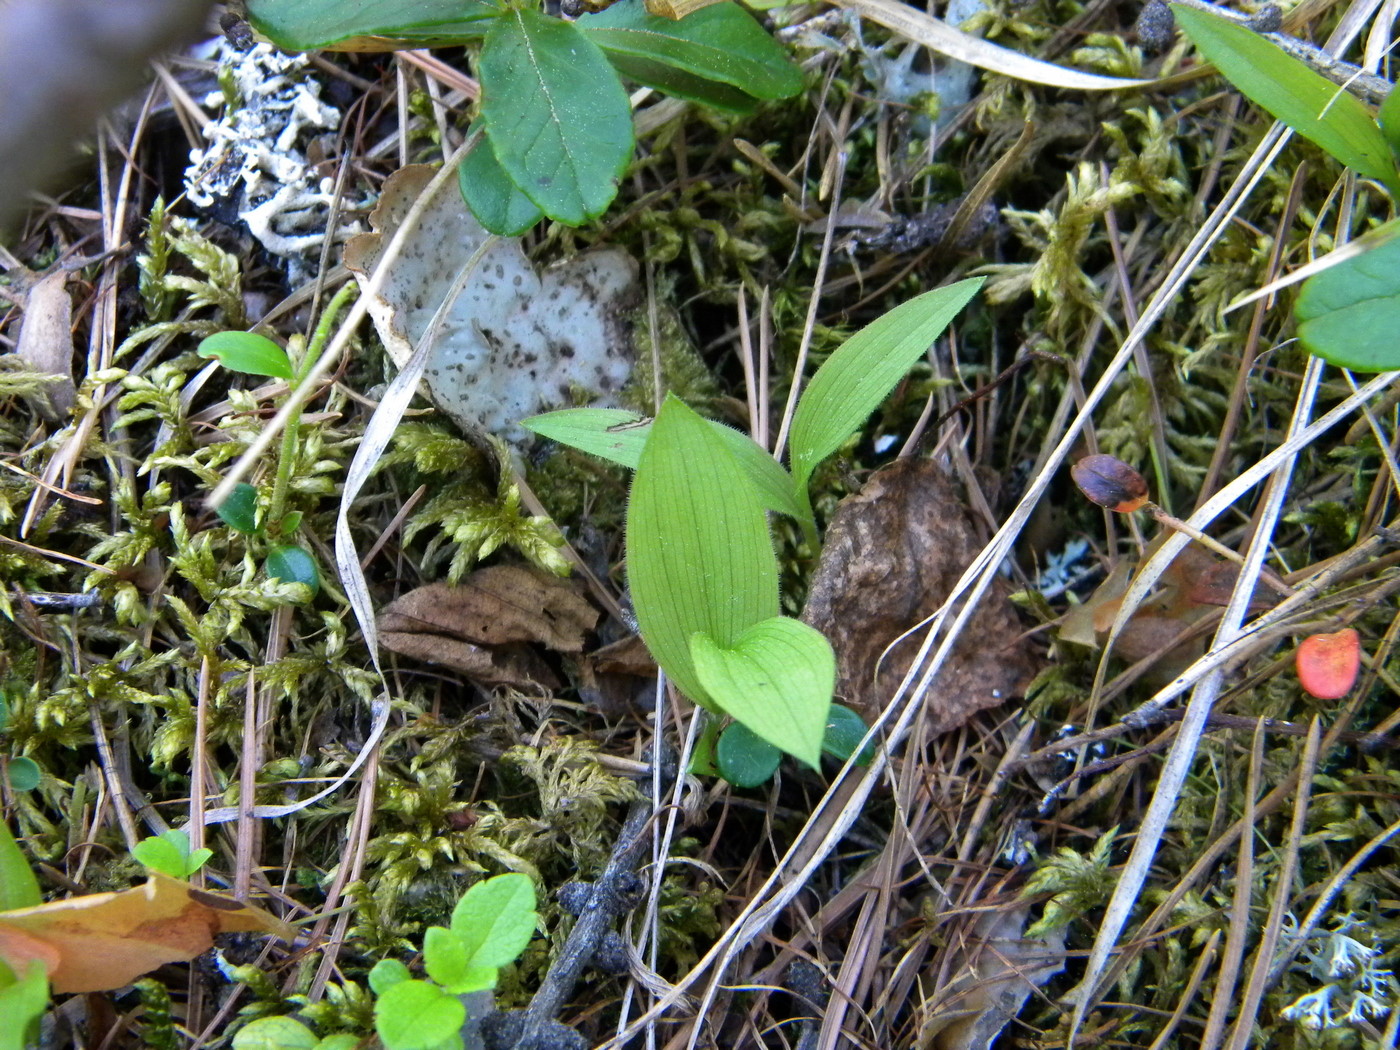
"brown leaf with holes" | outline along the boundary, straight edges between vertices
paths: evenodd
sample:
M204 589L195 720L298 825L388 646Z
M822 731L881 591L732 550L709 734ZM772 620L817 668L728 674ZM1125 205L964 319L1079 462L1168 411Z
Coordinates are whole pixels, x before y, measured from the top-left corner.
M931 462L906 458L876 473L860 492L842 502L832 520L802 619L828 636L837 655L837 697L868 718L878 714L894 692L920 646L921 631L905 639L881 659L889 644L940 608L954 584L981 549L974 520L953 483ZM933 685L926 707L934 733L963 726L976 712L999 704L1015 694L1031 679L1037 659L1010 604L1006 585L998 580L986 591Z
M379 623L382 643L394 652L455 669L485 686L506 685L522 689L558 689L559 679L532 646L541 646L560 653L581 653L586 635L597 625L600 614L571 583L526 566L506 565L478 569L457 586L438 583L418 588L400 597L380 612Z
M215 934L235 932L264 932L291 941L294 928L255 906L191 887L186 882L153 872L144 885L120 892L94 894L0 913L0 956L16 973L24 973L30 961L38 960L45 967L55 992L68 993L117 989L166 963L191 960L211 948Z

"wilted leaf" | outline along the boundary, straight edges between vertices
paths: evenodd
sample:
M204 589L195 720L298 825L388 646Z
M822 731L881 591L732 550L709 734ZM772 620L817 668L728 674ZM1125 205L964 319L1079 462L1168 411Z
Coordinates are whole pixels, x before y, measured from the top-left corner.
M527 436L516 420L573 401L577 390L602 398L620 391L631 375L632 345L627 317L637 297L637 265L623 250L611 248L583 253L540 274L527 260L517 240L506 239L488 248L474 277L448 310L425 375L429 393L442 410L469 433L490 432L521 441ZM393 268L388 282L368 306L384 346L399 367L406 363L458 273L489 234L467 210L458 188L448 181L430 203L421 224ZM402 168L386 181L380 201L370 220L376 232L354 237L346 247L345 262L365 287L384 245L435 172L432 167L418 165Z
M906 458L876 473L859 493L844 500L833 517L802 618L829 638L837 655L837 698L868 718L879 714L907 669L920 641L917 632L880 660L887 645L941 607L954 583L981 548L972 519L954 486L934 463ZM1031 678L1036 660L1009 603L1006 587L997 581L988 591L933 685L926 707L934 733L957 728L979 711L1008 701Z
M26 971L28 961L34 958L44 964L55 993L113 990L166 963L191 960L211 948L216 934L236 932L266 933L290 942L295 929L261 909L193 887L155 872L144 885L120 892L91 895L0 913L0 957L18 974Z
M1148 502L1148 489L1145 479L1129 465L1111 455L1097 454L1084 457L1075 463L1071 469L1073 480L1084 496L1097 505L1118 513L1130 513L1140 509Z
M29 290L14 352L32 370L53 375L57 381L44 389L40 399L45 417L55 420L66 418L71 410L76 394L72 373L74 346L72 332L72 301L66 286L68 274L62 270L56 270L36 282Z

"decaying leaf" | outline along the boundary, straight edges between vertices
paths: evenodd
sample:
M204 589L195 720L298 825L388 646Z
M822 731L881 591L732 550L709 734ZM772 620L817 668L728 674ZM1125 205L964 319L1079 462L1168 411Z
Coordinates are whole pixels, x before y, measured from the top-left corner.
M1041 986L1064 968L1064 932L1062 928L1028 940L1023 935L1030 908L1025 906L983 913L961 940L949 948L951 966L931 969L951 975L949 979L927 989L929 1004L916 1045L933 1050L987 1050L1008 1022L1017 1015L1034 987Z
M832 520L802 619L828 636L837 654L837 698L868 717L878 714L906 672L920 641L915 633L880 659L889 644L941 607L951 589L981 548L972 519L950 479L932 462L906 458L876 473L859 493L843 501ZM1001 582L990 587L936 680L926 708L933 732L944 732L963 724L976 713L1010 699L1031 677L1035 660Z
M40 406L47 417L56 420L66 418L77 394L71 372L74 347L72 333L72 301L66 286L68 275L65 271L57 270L35 282L28 293L15 350L16 356L31 370L52 375L57 380L43 390Z
M516 421L543 411L574 403L578 394L604 399L620 390L630 375L632 363L630 328L624 317L637 295L637 266L626 252L613 248L590 251L538 273L525 257L518 239L502 238L487 249L475 274L447 312L426 371L426 383L436 404L467 432L487 431L519 442L529 437ZM384 345L399 367L407 361L460 270L489 235L467 211L454 180L448 180L431 202L421 224L398 259L381 293L368 306ZM382 197L370 220L375 232L354 237L345 248L345 264L365 286L383 248L435 171L427 165L403 167L386 181Z
M379 619L382 643L389 649L421 660L453 668L484 685L506 685L531 690L559 688L558 678L530 646L539 645L560 653L581 653L586 634L594 629L601 615L572 584L524 565L497 565L475 571L458 586L436 583L410 591L382 610Z
M43 963L55 992L72 993L115 989L164 964L191 960L211 948L215 934L237 932L260 932L292 941L294 928L257 907L191 887L184 882L153 872L144 885L120 892L95 894L0 913L0 957L17 973L26 972L30 959Z

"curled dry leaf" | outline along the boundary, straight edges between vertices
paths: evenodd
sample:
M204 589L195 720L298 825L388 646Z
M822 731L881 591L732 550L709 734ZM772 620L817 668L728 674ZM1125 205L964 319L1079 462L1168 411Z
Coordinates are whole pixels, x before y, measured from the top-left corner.
M1314 698L1327 700L1340 699L1350 691L1359 673L1361 653L1360 636L1356 629L1346 628L1336 632L1314 634L1304 639L1296 649L1295 664L1301 685Z
M574 402L577 391L605 400L625 385L632 370L631 334L627 316L638 295L637 266L629 255L617 247L590 251L538 273L515 238L500 238L487 248L473 277L447 310L426 373L426 383L436 404L468 433L488 432L524 442L529 434L515 424L523 418ZM400 368L407 362L458 274L489 235L465 207L454 179L445 181L369 308L384 346ZM365 287L383 249L435 172L430 166L418 165L402 168L386 181L379 205L370 217L375 232L356 236L347 245L343 261Z
M880 658L895 639L938 610L981 547L972 518L953 485L936 464L907 458L877 472L860 492L842 502L832 520L802 618L829 638L837 655L837 698L869 718L879 713L907 671L920 642L918 631ZM999 580L989 587L934 684L925 708L936 733L961 726L977 712L1009 700L1032 676L1037 660L1007 597L1007 587Z
M1075 463L1071 469L1073 480L1080 490L1091 502L1118 513L1130 513L1142 508L1148 501L1148 488L1145 480L1138 472L1116 457L1104 454L1094 454L1086 457Z
M40 396L40 407L45 416L53 420L60 420L67 417L75 399L76 390L72 376L74 345L72 334L72 301L66 286L68 274L61 269L39 279L29 290L14 352L31 370L55 376L55 382L46 388Z
M70 993L109 990L121 987L164 964L190 960L210 949L216 934L238 932L266 933L291 942L296 930L258 907L191 887L182 881L154 872L144 885L120 892L95 894L0 913L0 957L16 973L25 973L32 959L44 964L55 993Z
M410 591L383 609L378 620L383 643L388 649L425 661L456 669L484 686L507 685L523 689L557 689L560 681L531 646L537 645L561 653L581 653L586 634L594 629L601 614L568 582L523 565L497 565L475 571L458 586L436 583Z

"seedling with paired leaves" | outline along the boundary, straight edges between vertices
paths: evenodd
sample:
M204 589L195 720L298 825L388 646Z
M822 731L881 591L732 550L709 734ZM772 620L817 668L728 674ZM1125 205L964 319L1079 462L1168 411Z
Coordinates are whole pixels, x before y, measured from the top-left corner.
M879 317L840 346L813 377L796 408L791 429L791 473L748 437L699 415L670 395L653 422L608 409L573 409L533 417L521 423L533 432L636 470L628 508L626 547L629 582L641 635L660 666L680 690L701 706L736 720L719 740L706 739L700 766L712 761L726 778L745 787L768 779L784 751L816 767L823 749L846 759L864 734L857 715L832 703L836 661L827 638L802 622L779 615L779 573L765 514L772 510L796 518L815 547L816 530L807 489L814 469L860 426L977 292L983 280L972 279L922 294Z
M1172 4L1177 20L1196 46L1242 94L1362 176L1382 184L1394 199L1400 199L1400 93L1392 88L1375 117L1364 103L1248 28L1191 7ZM1400 224L1394 220L1364 236L1371 250L1348 258L1306 280L1295 305L1299 338L1311 353L1338 365L1361 371L1383 371L1400 367L1400 347L1394 339L1400 318Z
M762 102L791 97L802 89L801 74L785 53L738 4L724 0L676 20L649 13L641 0L625 0L571 22L544 14L537 3L501 3L479 0L247 0L247 16L254 29L285 50L337 49L355 51L466 45L477 49L476 70L482 89L479 122L485 138L458 170L465 203L490 232L519 235L544 217L575 226L600 216L613 200L634 146L632 115L622 77L675 96L733 112L749 112Z

